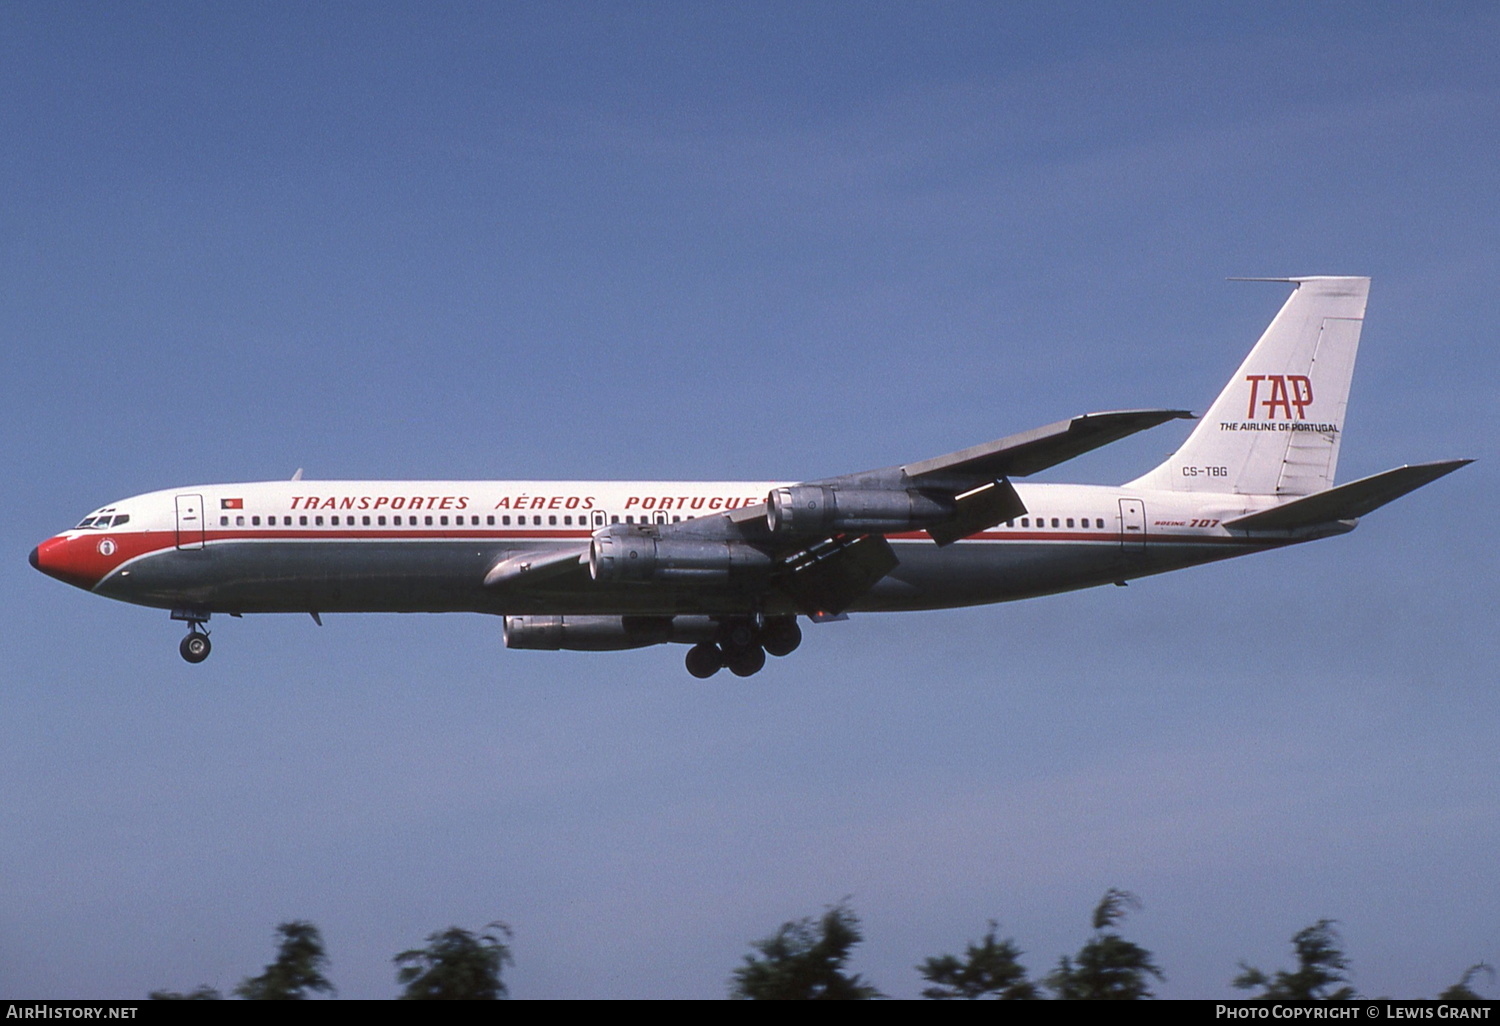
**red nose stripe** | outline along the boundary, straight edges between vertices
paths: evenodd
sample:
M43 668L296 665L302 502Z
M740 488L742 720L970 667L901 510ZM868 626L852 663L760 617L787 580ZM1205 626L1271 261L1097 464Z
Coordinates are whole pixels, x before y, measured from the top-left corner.
M121 564L144 553L176 544L171 532L143 532L118 534L103 532L55 537L41 543L33 552L33 564L38 570L64 582L90 590Z

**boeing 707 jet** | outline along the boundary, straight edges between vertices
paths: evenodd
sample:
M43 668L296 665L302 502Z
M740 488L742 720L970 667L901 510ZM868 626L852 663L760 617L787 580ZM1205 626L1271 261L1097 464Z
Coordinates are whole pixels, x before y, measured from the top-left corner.
M1161 408L1088 414L934 458L823 480L746 482L326 481L294 480L175 488L113 502L32 550L30 563L49 576L109 598L165 609L190 628L179 649L184 659L200 663L211 651L205 625L215 613L474 612L501 615L508 648L617 651L672 642L687 644L686 669L702 679L724 668L746 677L801 644L800 616L819 622L857 612L933 609L1008 601L1103 585L1345 533L1374 510L1471 462L1463 459L1404 466L1342 485L1334 484L1349 389L1370 285L1362 276L1285 278L1293 293L1184 444L1160 466L1121 486L1016 483L1080 454L1191 413Z

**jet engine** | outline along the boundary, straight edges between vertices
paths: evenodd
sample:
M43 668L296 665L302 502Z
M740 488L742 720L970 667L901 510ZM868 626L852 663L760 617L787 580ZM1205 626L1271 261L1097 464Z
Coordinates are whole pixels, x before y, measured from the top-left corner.
M771 557L744 542L679 539L662 539L646 532L612 532L596 534L591 543L589 563L592 579L602 582L628 582L671 581L687 584L722 584L733 578L768 572L772 566Z
M704 616L621 616L588 615L584 616L504 616L503 633L506 648L531 650L614 651L638 648L671 642L693 644L714 639L720 629L718 624Z
M920 529L951 519L955 514L955 503L950 497L935 497L923 491L911 489L855 489L816 485L801 485L774 489L768 494L768 524L772 532L813 535L834 532L886 533Z

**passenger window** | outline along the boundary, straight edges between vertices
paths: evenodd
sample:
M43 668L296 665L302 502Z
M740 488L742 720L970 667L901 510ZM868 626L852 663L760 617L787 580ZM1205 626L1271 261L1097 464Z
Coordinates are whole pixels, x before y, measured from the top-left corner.
M620 521L618 515L611 515L611 524L618 524Z
M229 524L229 520L228 516L221 516L220 521L221 526L227 527Z
M1100 519L1096 519L1096 527L1100 529L1104 528L1105 524L1103 518L1098 518Z
M1059 522L1059 518L1054 517L1051 521L1052 528L1056 528L1060 526Z
M260 516L252 516L252 526L260 526Z
M1074 528L1074 518L1067 518L1066 523L1067 528Z
M377 526L382 526L382 527L386 525L386 516L377 516Z
M495 526L495 517L492 515L487 515L486 520L487 526L491 527Z
M1021 523L1021 527L1025 528L1030 526L1029 518L1022 518Z
M314 525L319 527L323 526L324 518L320 515L314 517Z
M299 522L300 526L307 526L308 522L307 516L303 515L299 517Z
M509 515L502 515L502 526L510 526L511 522L511 519Z
M1014 527L1014 519L1005 521L1005 525L1008 529Z
M548 520L550 526L555 526L557 523L557 519L556 515L549 515Z
M235 518L236 523L235 526L240 527L245 526L245 519L243 515L240 515Z
M681 516L674 515L672 519L672 523L677 523L681 521Z

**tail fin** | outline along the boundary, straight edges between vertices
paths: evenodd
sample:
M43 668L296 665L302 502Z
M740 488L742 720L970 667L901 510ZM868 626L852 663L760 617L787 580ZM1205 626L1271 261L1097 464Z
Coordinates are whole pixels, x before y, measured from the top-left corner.
M1218 492L1296 497L1321 491L1333 485L1349 389L1371 280L1363 277L1305 277L1279 280L1294 283L1297 287L1223 391L1183 445L1168 460L1128 486L1163 490Z

